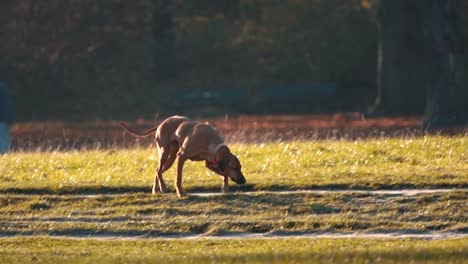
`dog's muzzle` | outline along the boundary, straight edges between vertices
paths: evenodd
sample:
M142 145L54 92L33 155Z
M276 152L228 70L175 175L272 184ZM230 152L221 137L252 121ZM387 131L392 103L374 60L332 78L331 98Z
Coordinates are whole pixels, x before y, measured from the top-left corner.
M230 177L232 181L233 180L235 183L240 184L245 184L246 182L246 181L245 177L241 174L242 175L237 175L234 177Z

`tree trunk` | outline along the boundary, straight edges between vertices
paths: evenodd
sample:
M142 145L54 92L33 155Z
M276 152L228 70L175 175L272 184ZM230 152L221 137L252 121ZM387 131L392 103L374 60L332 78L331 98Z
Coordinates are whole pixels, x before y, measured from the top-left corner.
M426 129L450 126L465 122L468 113L466 105L468 101L466 90L461 82L457 78L460 66L459 60L463 55L459 53L462 38L458 36L460 32L457 30L458 22L455 11L456 1L446 0L430 0L425 3L421 9L426 41L428 64L429 68L426 92L426 109L424 119L424 126Z
M430 128L443 127L467 121L468 107L468 91L462 83L463 75L462 58L463 44L462 31L458 26L462 25L456 15L457 7L459 10L463 0L379 0L379 17L380 37L378 61L378 94L375 107L375 111L379 114L401 114L424 113L424 128Z
M424 88L422 84L426 78L425 73L421 66L421 59L424 55L422 54L421 45L423 38L423 34L421 28L421 24L416 14L419 7L420 3L424 4L425 0L380 0L378 8L378 16L379 38L377 72L377 97L373 112L377 114L405 114L422 113L424 105L424 97L420 95L424 93Z

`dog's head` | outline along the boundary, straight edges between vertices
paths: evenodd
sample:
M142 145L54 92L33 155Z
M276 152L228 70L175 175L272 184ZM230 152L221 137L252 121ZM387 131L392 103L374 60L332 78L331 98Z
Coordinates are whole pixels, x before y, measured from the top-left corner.
M233 181L238 184L243 184L247 182L244 176L241 171L241 164L238 158L230 152L230 151L227 147L219 150L216 154L216 159L217 163L216 165L221 175L229 177Z

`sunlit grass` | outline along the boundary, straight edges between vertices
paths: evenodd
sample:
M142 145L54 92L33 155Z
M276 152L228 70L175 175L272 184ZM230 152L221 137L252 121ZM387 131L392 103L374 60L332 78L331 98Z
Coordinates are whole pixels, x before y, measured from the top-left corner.
M392 230L402 230L410 232L455 231L462 231L468 228L465 212L467 192L457 192L411 196L355 194L277 194L231 195L208 197L191 197L180 199L174 194L157 195L145 194L130 194L114 196L40 195L0 195L0 233L11 235L92 235L96 234L133 235L159 235L179 233L186 234L260 233L273 232L305 232L310 233L322 231L332 232L359 231L386 232Z
M0 262L5 263L68 263L72 262L89 263L126 263L130 262L147 263L464 263L468 257L468 239L426 240L413 240L405 239L401 240L385 239L295 239L247 240L221 240L203 239L195 241L169 241L148 239L130 240L94 240L54 239L37 237L39 238L14 238L0 239Z
M230 146L233 152L239 156L248 184L244 189L296 189L322 187L387 188L412 187L466 187L468 182L468 141L466 137L427 136L422 138L374 139L355 141L315 141L256 144L234 144ZM115 188L141 190L149 190L153 179L158 162L157 151L153 148L137 148L132 149L98 150L59 152L18 152L0 156L0 190L6 190L99 191ZM222 179L205 169L202 162L187 162L184 171L183 185L188 191L198 189L212 190L220 188ZM170 188L175 177L175 165L164 176Z
M0 238L0 263L23 262L77 262L100 263L104 262L207 263L299 263L392 263L399 262L424 263L463 263L467 257L467 238L437 240L385 239L315 239L223 240L209 239L168 241L149 239L120 240L72 239L40 237L44 235L85 236L99 235L151 237L172 234L199 234L220 235L230 233L246 233L383 232L467 232L467 220L465 211L467 192L462 190L445 193L422 194L411 196L386 194L334 193L323 194L313 193L288 194L268 193L179 198L175 195L171 184L175 177L175 167L164 174L171 193L151 195L150 190L157 162L157 151L153 148L53 152L15 152L0 157L0 234L6 236L33 236ZM300 141L258 144L232 144L230 149L241 158L248 185L232 191L326 188L413 188L468 187L468 142L466 137L427 136L422 138L374 139L354 141ZM221 179L203 167L203 163L188 162L184 170L184 186L190 192L220 190ZM119 195L100 195L109 192ZM88 193L97 195L77 195Z

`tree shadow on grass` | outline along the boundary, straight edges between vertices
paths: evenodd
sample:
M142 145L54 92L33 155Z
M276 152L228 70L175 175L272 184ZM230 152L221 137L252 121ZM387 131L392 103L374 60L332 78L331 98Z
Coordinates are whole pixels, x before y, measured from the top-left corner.
M284 185L271 185L267 187L258 187L252 184L248 184L240 186L232 186L226 195L232 194L236 194L244 192L265 191L276 191L281 192L305 190L328 190L332 191L347 190L396 190L419 189L445 189L468 188L468 182L461 184L440 184L423 186L412 184L395 184L391 185L387 184L374 185L370 186L366 185L333 184L317 185L292 186ZM147 186L65 186L60 188L46 187L7 187L0 190L0 194L12 194L35 195L93 195L132 194L138 193L143 194L151 194L151 188ZM188 186L185 190L189 193L222 193L219 187ZM176 191L169 187L167 194L172 194Z

